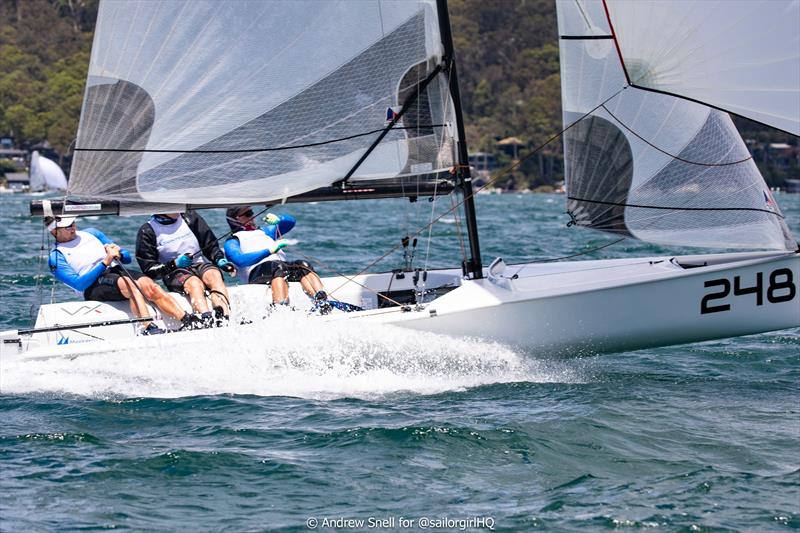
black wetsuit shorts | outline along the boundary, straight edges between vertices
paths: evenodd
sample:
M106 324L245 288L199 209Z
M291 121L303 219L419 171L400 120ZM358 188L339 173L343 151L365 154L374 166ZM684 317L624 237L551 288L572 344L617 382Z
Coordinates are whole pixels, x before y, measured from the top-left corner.
M266 261L258 265L250 272L249 276L248 283L253 284L270 284L273 279L277 277L282 277L288 282L296 282L309 273L315 271L307 261L299 260L290 262L278 261Z
M85 300L104 301L123 301L128 299L123 295L118 286L118 278L128 276L120 266L115 266L108 269L95 280L96 281L83 292ZM137 271L128 270L131 276L135 281L145 276Z
M190 277L195 276L202 279L203 275L210 270L216 270L219 272L218 268L209 263L203 263L201 264L193 265L187 268L177 268L165 275L163 281L169 291L185 294L184 286L186 282Z

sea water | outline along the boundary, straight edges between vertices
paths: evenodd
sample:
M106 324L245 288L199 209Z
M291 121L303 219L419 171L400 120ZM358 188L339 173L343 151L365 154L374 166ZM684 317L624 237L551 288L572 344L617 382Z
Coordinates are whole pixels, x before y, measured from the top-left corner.
M388 326L308 325L302 318L287 312L272 319L270 335L260 339L219 330L199 344L188 337L180 346L111 352L74 359L0 363L0 531L24 531L121 529L195 531L332 530L551 530L783 531L800 527L800 330L791 330L705 343L600 356L554 357L546 353L524 353L496 343L412 332ZM272 210L298 217L288 256L312 260L322 275L389 270L403 266L401 238L437 220L417 237L414 267L451 267L460 263L464 244L458 236L464 224L452 211L450 197L435 202L392 200L283 206ZM500 255L509 263L571 255L610 243L613 238L566 226L563 195L481 195L477 201L484 263ZM76 297L68 288L52 283L41 249L50 246L39 222L27 216L29 196L0 196L0 330L30 326L39 304ZM78 221L81 228L96 226L125 247L132 248L143 217L104 217ZM626 240L584 258L641 256L682 252ZM776 195L794 232L800 235L800 195ZM201 212L220 237L228 231L221 209Z

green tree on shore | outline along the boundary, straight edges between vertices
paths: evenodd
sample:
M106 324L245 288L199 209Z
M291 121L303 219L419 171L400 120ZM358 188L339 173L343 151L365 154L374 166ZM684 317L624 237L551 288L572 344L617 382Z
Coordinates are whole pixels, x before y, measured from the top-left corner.
M79 117L88 64L94 18L98 3L79 0L3 0L0 4L0 17L6 22L0 30L0 135L11 136L22 146L31 146L46 139L59 153L66 153L75 136Z

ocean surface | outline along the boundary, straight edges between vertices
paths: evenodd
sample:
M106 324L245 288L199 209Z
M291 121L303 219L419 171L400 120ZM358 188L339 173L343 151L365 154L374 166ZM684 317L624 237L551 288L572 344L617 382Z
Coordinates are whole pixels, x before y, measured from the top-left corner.
M556 357L546 353L524 353L495 343L418 334L386 326L353 330L311 329L289 316L263 339L235 339L220 329L210 345L179 347L168 353L109 353L68 361L0 362L0 531L123 530L167 531L366 530L631 531L783 531L800 529L800 329L705 343L598 356ZM396 200L297 205L274 210L298 216L290 258L311 257L324 275L358 272L397 245L401 237L441 215L440 221L419 237L414 266L445 267L459 265L461 253L449 197L433 202ZM508 263L570 255L611 242L613 238L566 226L562 195L482 195L477 198L484 263L501 254ZM49 246L38 221L27 216L29 196L0 195L0 330L29 326L39 303L74 298L70 290L52 283L40 249ZM80 221L80 227L97 226L122 245L131 248L143 217L106 217ZM619 257L681 252L625 240L584 258ZM800 235L800 195L775 195L796 235ZM221 210L202 212L219 236L228 231ZM370 268L383 271L403 266L397 250Z

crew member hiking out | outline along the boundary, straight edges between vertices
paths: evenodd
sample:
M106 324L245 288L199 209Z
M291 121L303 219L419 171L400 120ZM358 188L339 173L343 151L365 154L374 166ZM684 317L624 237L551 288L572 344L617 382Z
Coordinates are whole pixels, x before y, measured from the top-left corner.
M240 280L244 283L259 284L267 284L271 288L273 304L289 304L289 281L299 281L304 291L314 302L314 309L323 314L331 313L331 305L319 277L308 262L299 260L289 262L282 250L289 242L281 237L296 225L296 219L290 215L276 215L269 212L264 218L266 225L259 228L253 220L254 215L250 206L228 208L226 218L233 234L224 244L225 254L238 268Z
M185 213L155 214L139 229L136 245L137 260L144 273L156 279L162 279L168 290L188 295L194 310L198 314L203 328L228 323L230 308L229 298L220 269L235 276L235 266L225 259L214 234L202 217L192 210ZM213 313L209 308L205 294L205 289L209 290Z
M49 267L55 278L82 294L86 300L105 301L120 301L129 300L132 313L137 317L143 318L149 315L145 297L167 315L187 325L191 322L191 316L184 312L173 298L148 277L138 272L122 268L119 263L131 263L131 257L128 251L121 248L100 231L94 228L77 231L75 217L45 217L45 225L56 240L49 254ZM147 335L165 332L151 322L146 322L141 333Z

